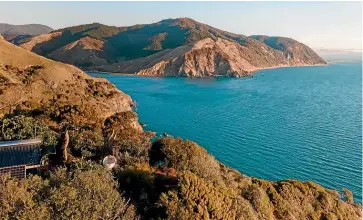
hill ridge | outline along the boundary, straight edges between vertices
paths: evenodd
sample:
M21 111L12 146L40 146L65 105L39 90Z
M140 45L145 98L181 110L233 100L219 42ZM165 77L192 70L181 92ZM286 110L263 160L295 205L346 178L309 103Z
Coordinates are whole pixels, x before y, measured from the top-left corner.
M148 72L148 75L162 75L165 71L158 68L164 68L172 57L165 57L165 52L181 47L186 48L190 45L196 44L200 41L208 38L219 43L219 39L223 39L225 44L232 48L239 47L238 52L225 56L230 50L224 50L224 57L238 57L241 63L237 63L231 60L227 63L235 63L231 66L249 66L243 63L246 59L253 68L243 68L237 71L232 68L223 68L209 67L217 71L210 71L206 74L197 66L192 67L190 72L165 73L164 75L176 75L196 77L224 75L225 76L243 76L257 69L286 66L321 65L327 63L307 46L290 38L282 37L271 37L264 35L254 35L248 36L227 32L199 22L189 18L177 18L175 19L166 19L150 24L142 24L122 27L110 26L99 23L81 25L55 30L49 34L36 36L19 45L41 55L59 61L75 65L85 70L94 70L126 73L130 74L144 72ZM154 71L147 71L147 67L143 69L133 68L132 71L112 67L117 66L125 66L133 62L133 66L145 66L140 61L152 58L156 54L160 55L160 51L164 58L163 65L153 67ZM67 45L76 45L77 41L89 37L88 41L90 45L99 45L95 48L91 47L74 47L70 49ZM255 59L260 60L260 63L253 63ZM34 44L30 49L26 47L30 44ZM177 67L174 62L175 69L179 70L181 66ZM217 50L213 54L220 54ZM205 54L198 57L208 56ZM54 37L55 33L60 33Z

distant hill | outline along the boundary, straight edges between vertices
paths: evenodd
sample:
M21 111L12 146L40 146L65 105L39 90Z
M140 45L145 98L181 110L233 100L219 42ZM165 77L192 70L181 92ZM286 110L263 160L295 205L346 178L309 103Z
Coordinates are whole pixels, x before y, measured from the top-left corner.
M362 61L362 57L363 51L359 49L331 49L319 48L321 49L316 49L318 55L322 57L328 62L360 62Z
M0 33L3 35L37 35L51 32L54 30L50 27L45 25L37 24L16 25L13 25L4 23L0 23Z
M28 38L32 36L48 33L54 30L50 27L45 25L37 24L16 25L9 24L5 23L0 23L0 32L4 37L6 39L14 43L18 43L22 40Z
M325 64L325 61L307 46L289 38L261 36L248 36L227 32L193 20L189 18L180 18L176 19L167 19L156 23L123 27L109 26L97 23L70 27L33 37L26 42L20 44L20 46L39 54L55 60L75 65L84 69L138 74L159 75L203 76L216 75L241 76L250 74L254 70L274 67ZM222 62L199 65L207 55L211 59ZM195 45L204 45L201 41L208 39L214 42L205 47L196 50ZM145 66L145 62L156 58L159 62L152 66L150 62ZM194 48L193 53L187 53L189 49ZM170 60L179 60L171 64ZM163 68L170 64L172 68ZM219 47L223 41L223 49ZM208 47L214 44L213 48Z

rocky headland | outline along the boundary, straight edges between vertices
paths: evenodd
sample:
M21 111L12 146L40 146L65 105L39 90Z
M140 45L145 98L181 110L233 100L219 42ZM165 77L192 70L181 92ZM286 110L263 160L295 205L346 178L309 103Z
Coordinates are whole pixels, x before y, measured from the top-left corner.
M19 45L24 48L51 59L77 66L84 70L91 71L98 71L153 76L186 76L190 77L223 76L239 77L249 75L253 72L261 69L294 66L319 65L326 65L326 62L307 46L290 38L280 37L272 37L260 35L246 36L227 32L193 20L188 18L181 18L177 19L167 19L153 24L137 25L126 27L120 27L108 26L97 23L77 26L56 30L50 33L32 37Z

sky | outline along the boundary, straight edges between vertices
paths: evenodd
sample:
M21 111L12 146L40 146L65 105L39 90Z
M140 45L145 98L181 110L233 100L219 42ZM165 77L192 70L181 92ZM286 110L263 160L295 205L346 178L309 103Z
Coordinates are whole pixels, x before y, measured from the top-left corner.
M220 29L239 34L249 35L258 34L291 37L313 48L346 49L362 49L362 2L0 2L0 23L21 24L37 23L47 25L55 29L76 25L97 22L109 25L120 26L127 26L137 24L146 24L156 22L168 18L188 17Z

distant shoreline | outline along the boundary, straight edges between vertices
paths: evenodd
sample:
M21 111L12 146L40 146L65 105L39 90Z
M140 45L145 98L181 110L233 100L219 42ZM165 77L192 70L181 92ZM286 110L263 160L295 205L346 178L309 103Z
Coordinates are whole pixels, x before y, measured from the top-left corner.
M194 77L180 76L174 75L176 76L170 75L165 76L149 75L141 75L124 73L116 72L109 72L92 70L88 71L86 70L82 70L85 71L87 73L92 73L107 74L111 75L130 76L149 77L155 77L159 78L168 77L175 77L194 78L206 78L213 77L218 78L222 77L229 78L242 78L249 77L253 76L254 73L264 70L273 69L283 68L300 67L307 67L324 66L328 66L330 62L327 61L327 64L303 65L290 66L286 65L270 67L262 68L257 68L253 70L251 70L249 75L244 76L240 77L230 77L223 75L216 75L201 77ZM355 61L358 62L360 61Z
M362 62L362 60L327 60L327 63L351 63L358 62Z

